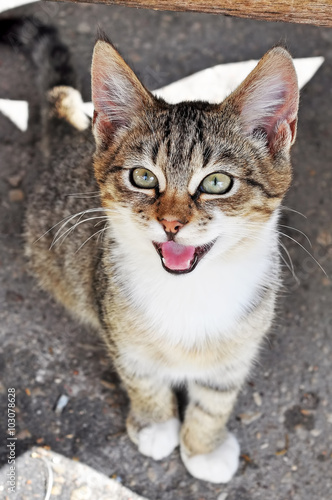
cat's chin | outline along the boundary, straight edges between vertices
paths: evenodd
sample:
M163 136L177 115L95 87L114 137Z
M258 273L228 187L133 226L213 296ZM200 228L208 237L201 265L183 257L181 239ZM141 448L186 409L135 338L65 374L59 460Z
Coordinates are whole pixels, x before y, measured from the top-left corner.
M160 257L163 268L168 272L172 274L186 274L192 272L205 255L210 251L216 240L205 245L194 247L181 245L171 241L164 243L152 242Z

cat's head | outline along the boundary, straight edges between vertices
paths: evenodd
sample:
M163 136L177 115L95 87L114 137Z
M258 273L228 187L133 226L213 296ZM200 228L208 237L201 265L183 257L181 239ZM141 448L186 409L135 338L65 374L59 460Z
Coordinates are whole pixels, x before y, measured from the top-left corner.
M210 104L203 102L188 102L172 105L154 97L141 83L113 46L107 40L99 40L95 47L92 66L92 96L95 108L93 130L97 146L94 163L96 177L100 187L103 206L110 209L110 222L115 238L125 247L130 246L143 255L159 254L163 266L167 271L178 274L191 272L208 255L213 258L266 236L266 228L275 226L276 212L291 182L290 149L295 140L299 97L296 73L289 53L283 48L277 47L269 51L241 85L221 104Z

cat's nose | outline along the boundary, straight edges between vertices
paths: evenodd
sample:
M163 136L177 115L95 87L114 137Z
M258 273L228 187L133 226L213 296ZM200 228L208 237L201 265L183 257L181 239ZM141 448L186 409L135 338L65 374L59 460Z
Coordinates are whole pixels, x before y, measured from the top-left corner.
M175 234L185 225L183 223L177 220L174 220L170 221L166 219L161 219L160 222L164 228L165 232Z

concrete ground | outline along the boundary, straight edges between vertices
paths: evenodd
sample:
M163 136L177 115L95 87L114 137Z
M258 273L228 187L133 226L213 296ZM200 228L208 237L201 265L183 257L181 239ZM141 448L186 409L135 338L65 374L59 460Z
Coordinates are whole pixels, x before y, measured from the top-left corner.
M240 440L242 451L241 465L234 479L226 486L207 484L191 478L181 463L177 449L167 460L156 462L140 455L126 435L124 425L128 402L100 340L93 332L81 327L58 305L38 288L27 274L22 245L21 231L26 199L39 169L38 143L40 139L38 120L38 99L33 72L24 57L0 46L0 98L30 99L30 129L24 134L0 114L0 281L0 392L1 464L6 464L7 388L15 388L17 409L16 428L16 451L18 455L35 445L49 447L54 451L87 464L151 500L307 500L332 498L332 285L315 260L332 276L332 107L332 30L291 24L261 22L200 14L160 12L108 6L44 3L19 8L15 13L25 15L34 13L38 18L57 25L65 42L71 47L85 100L90 99L89 64L98 23L119 47L149 88L154 89L199 70L219 63L258 58L273 45L281 41L286 42L294 57L323 56L327 59L317 74L302 92L298 138L293 150L294 181L286 201L282 224L283 240L292 260L297 281L285 267L285 286L280 296L277 319L257 365L238 401L229 425ZM306 233L311 241L312 248L298 230ZM53 497L62 500L70 498L64 493Z
M18 457L16 461L16 467L17 471L15 481L15 492L7 496L11 500L46 500L50 499L87 500L148 500L143 497L137 495L122 485L117 478L111 479L88 466L76 460L69 459L51 450L40 447L34 447ZM0 468L0 485L4 487L8 481L9 475L8 466Z

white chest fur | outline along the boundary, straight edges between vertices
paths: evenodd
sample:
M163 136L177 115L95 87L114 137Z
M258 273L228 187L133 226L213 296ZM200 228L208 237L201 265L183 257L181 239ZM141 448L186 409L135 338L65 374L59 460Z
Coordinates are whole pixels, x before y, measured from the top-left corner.
M119 247L119 275L126 294L131 299L133 306L141 312L147 329L154 335L160 336L174 345L179 343L188 348L199 345L203 342L221 335L227 337L233 333L237 323L244 313L257 299L263 285L267 285L275 274L272 270L276 265L275 259L276 237L268 242L257 242L219 256L207 254L192 273L181 275L172 275L163 269L159 257L152 246L151 254L146 255Z

